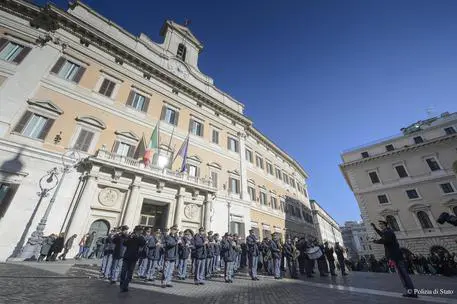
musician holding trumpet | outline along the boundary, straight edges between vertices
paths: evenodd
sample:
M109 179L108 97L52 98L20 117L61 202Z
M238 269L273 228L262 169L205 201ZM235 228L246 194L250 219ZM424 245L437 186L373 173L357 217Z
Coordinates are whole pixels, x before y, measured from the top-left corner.
M284 253L286 258L287 264L288 269L291 276L291 278L296 279L298 278L297 272L297 268L296 263L297 265L297 259L300 254L296 246L296 241L292 242L292 238L288 237L286 242L284 245Z
M280 265L281 261L281 247L278 233L274 233L273 238L273 239L270 243L270 250L272 255L274 268L274 278L278 280L281 279Z

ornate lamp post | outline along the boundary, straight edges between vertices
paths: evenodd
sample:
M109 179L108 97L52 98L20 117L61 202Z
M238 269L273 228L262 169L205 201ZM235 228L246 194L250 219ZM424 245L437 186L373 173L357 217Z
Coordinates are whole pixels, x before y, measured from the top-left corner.
M69 173L76 163L78 163L80 159L79 153L75 151L69 150L63 154L61 159L62 161L63 167L59 170L56 168L50 171L53 174L47 180L52 179L56 179L55 184L52 188L48 188L45 192L46 192L46 197L51 190L55 188L55 190L51 199L42 218L35 231L31 235L22 251L20 257L29 260L35 260L37 255L40 250L43 239L43 234L49 214L55 201L61 186L64 180L67 173ZM59 173L58 171L62 171L62 175L59 180L57 174ZM41 193L44 191L40 182ZM41 201L44 196L40 196L40 203Z

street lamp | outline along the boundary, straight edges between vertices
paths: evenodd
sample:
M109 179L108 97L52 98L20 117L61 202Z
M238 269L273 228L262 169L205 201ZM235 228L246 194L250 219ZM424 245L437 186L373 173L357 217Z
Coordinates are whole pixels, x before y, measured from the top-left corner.
M40 250L43 239L43 234L50 212L55 201L61 186L65 178L66 174L70 172L74 165L79 162L80 156L78 152L71 150L69 150L62 155L61 159L63 167L59 169L55 168L51 171L51 175L45 181L51 181L55 178L55 185L51 188L42 187L41 181L45 178L40 179L40 188L42 191L38 194L45 192L45 196L40 195L40 200L38 204L40 203L43 197L47 196L50 191L55 188L53 195L47 208L35 231L31 235L22 251L20 257L29 260L35 260ZM59 180L57 175L61 170L62 174ZM26 229L28 233L28 228L26 228Z

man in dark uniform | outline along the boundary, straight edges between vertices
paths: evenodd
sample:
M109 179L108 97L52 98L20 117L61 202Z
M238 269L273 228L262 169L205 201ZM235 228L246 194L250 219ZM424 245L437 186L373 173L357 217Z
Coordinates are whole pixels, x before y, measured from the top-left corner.
M183 237L178 241L178 255L179 259L178 266L178 278L181 280L185 280L187 277L187 264L190 253L191 239L190 232L186 230Z
M178 257L178 247L177 226L175 225L170 228L170 233L164 239L164 246L163 244L164 252L164 265L162 285L163 288L168 287L172 287L171 283L174 267L175 269L175 264Z
M324 253L324 246L321 244L316 240L315 241L314 245L320 248L322 255L317 259L318 269L321 277L326 277L328 272L328 267L326 259L326 255Z
M339 244L339 242L336 242L335 245L335 251L337 258L339 266L343 276L347 276L348 275L345 270L345 264L344 259L345 261L344 254L344 250Z
M193 239L192 245L195 249L194 273L194 283L197 285L204 285L205 277L205 268L206 254L205 250L208 243L206 239L205 233L205 229L203 227L199 229L199 234L196 234Z
M270 243L270 248L273 260L274 276L275 279L281 279L280 262L281 264L280 258L281 260L281 247L279 239L279 234L275 233L274 232L273 239Z
M330 270L331 276L337 276L335 272L335 265L334 250L333 248L328 246L328 242L325 242L324 245L324 253L328 261Z
M397 270L397 272L406 290L406 293L402 295L405 297L417 298L417 295L414 291L414 286L410 277L408 273L407 267L405 262L396 237L395 234L391 228L389 228L387 222L383 221L379 221L380 229L376 228L376 227L372 222L371 224L373 228L378 234L381 238L377 240L372 241L377 244L383 244L385 249L385 254L386 258L393 261Z
M291 238L289 237L288 237L286 242L284 245L283 249L284 255L286 259L287 265L291 278L295 279L298 278L296 271L296 263L294 255L294 250Z
M155 233L155 235L151 235L146 245L148 249L147 250L147 260L148 258L147 272L146 277L147 281L154 281L156 277L156 273L158 266L158 262L160 258L160 253L162 246L161 240L162 236L161 232L162 231L158 230Z
M119 232L113 236L113 241L114 251L113 251L111 267L110 267L108 279L109 279L111 284L115 284L119 278L120 273L122 268L123 258L125 250L124 241L127 239L129 227L125 225L120 227Z
M148 248L147 244L151 235L151 230L149 227L145 227L141 236L145 241L145 246L141 247L139 251L138 270L137 274L139 278L143 279L143 280L147 278L148 263L147 252Z
M222 241L221 242L221 254L223 258L225 266L225 282L228 283L233 283L234 263L235 263L236 255L236 244L231 234L226 233Z
M213 232L209 230L208 234L208 238L207 236L208 243L206 246L206 254L205 275L206 279L207 279L211 278L212 274L212 267L214 255L214 251L215 249L213 239Z
M247 250L248 252L248 257L249 273L251 277L252 280L259 280L257 276L257 271L259 255L260 255L259 244L256 236L253 229L249 230L249 235L246 239Z
M220 243L219 234L217 233L215 234L214 235L214 250L213 269L213 273L219 272L221 269L221 247Z
M120 277L120 286L121 292L127 292L129 283L131 281L132 277L135 267L135 265L139 257L139 249L145 245L145 239L141 235L143 229L137 225L134 230L132 234L125 240L124 239L125 252L123 256L123 260L122 269Z

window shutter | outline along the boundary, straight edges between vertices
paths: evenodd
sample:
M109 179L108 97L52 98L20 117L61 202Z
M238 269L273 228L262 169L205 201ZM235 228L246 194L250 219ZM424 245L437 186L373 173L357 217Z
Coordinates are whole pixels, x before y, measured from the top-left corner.
M200 177L200 168L198 167L196 167L196 177Z
M113 146L112 151L113 153L117 153L119 146L120 142L119 144L119 141L115 141Z
M230 137L228 137L227 140L227 150L230 150Z
M232 193L233 192L232 185L232 178L229 178L229 192Z
M3 37L4 38L0 38L0 51L3 50L3 49L6 45L8 41L8 39L7 39Z
M175 111L174 124L176 126L178 125L179 119L179 112L177 111Z
M55 120L54 119L50 119L48 118L38 138L42 140L44 140L49 132L51 128L54 123Z
M88 152L94 136L94 133L89 131L86 131L86 133L85 138L81 147L81 150L85 152Z
M130 145L129 148L127 155L127 157L132 158L134 157L135 149L136 148L132 145Z
M149 111L148 110L149 105L150 101L150 98L146 97L145 98L144 103L142 111L145 112Z
M201 134L199 134L202 138L204 135L204 125L205 124L201 123Z
M75 144L74 147L74 148L78 150L82 150L82 148L86 135L86 134L88 131L82 129L79 134Z
M16 57L13 61L14 62L18 64L20 64L23 60L28 54L31 50L31 48L29 47L24 47L22 50Z
M79 83L82 77L86 70L86 68L81 66L80 66L75 76L74 77L73 81L77 83Z
M15 127L13 131L19 133L21 133L30 119L32 115L32 112L28 111L26 111L20 119L16 126Z
M132 90L131 90L128 97L126 104L127 105L132 105L134 97L135 97L135 92Z
M105 94L105 90L106 91L109 84L109 83L108 79L104 79L101 86L100 85L99 93L104 94Z
M167 107L165 105L162 107L160 119L161 120L163 121L165 119L165 115Z
M58 74L60 70L66 61L67 60L63 57L60 57L54 66L51 70L51 73Z
M189 132L192 132L192 127L193 121L191 118L189 121Z
M107 97L111 97L112 94L115 86L115 83L111 81L108 80L108 88L106 94Z

